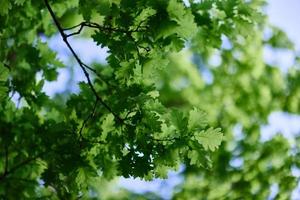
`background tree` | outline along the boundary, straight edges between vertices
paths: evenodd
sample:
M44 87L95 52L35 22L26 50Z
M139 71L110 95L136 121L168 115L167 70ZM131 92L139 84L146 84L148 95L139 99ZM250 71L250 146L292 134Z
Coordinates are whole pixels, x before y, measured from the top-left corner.
M287 73L282 73L279 68L265 64L262 55L263 47L294 49L292 44L281 30L270 26L261 10L265 4L263 0L189 1L163 1L97 0L45 1L4 0L0 9L1 60L0 71L0 131L1 135L0 193L4 199L44 198L48 199L135 198L160 198L152 194L142 196L126 191L116 194L103 192L111 185L107 181L119 176L138 177L149 180L155 177L166 178L168 170L176 169L183 163L185 180L174 195L173 199L266 199L270 193L270 188L274 183L279 185L278 199L288 199L298 182L291 172L291 167L298 168L298 145L289 143L284 137L279 135L266 142L260 140L260 128L272 111L277 110L299 113L298 60L295 56L295 66ZM87 80L79 83L80 93L67 93L49 97L43 91L44 81L54 81L57 77L57 69L64 67L55 54L41 38L59 34L79 67ZM94 64L90 66L84 63L68 39L75 36L91 37L98 45L109 48L108 65ZM230 160L239 158L244 163L237 167L230 165ZM214 66L210 62L213 56L219 56L221 62ZM233 134L233 127L241 126L240 137ZM203 77L204 73L211 73L212 81L206 81ZM263 32L270 28L272 35L264 39ZM229 46L222 45L222 38L228 40ZM19 101L12 101L18 95ZM215 151L221 143L221 148ZM40 79L37 74L42 74Z

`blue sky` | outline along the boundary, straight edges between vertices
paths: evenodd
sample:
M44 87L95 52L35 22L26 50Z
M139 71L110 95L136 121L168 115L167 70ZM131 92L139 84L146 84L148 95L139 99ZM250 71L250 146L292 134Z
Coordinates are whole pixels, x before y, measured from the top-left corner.
M270 22L281 28L286 31L290 38L296 43L298 51L299 49L300 51L300 25L299 21L300 17L300 1L298 0L269 0L269 5L267 8L267 14L268 12Z

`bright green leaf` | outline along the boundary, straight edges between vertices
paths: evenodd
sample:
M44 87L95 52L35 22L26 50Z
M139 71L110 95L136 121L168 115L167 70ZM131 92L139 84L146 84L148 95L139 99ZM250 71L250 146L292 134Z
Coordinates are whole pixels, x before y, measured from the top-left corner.
M199 143L200 144L202 145L205 150L209 150L214 151L218 148L223 140L223 134L221 133L221 129L219 128L214 129L211 127L210 129L204 130L200 132L196 133L195 138Z

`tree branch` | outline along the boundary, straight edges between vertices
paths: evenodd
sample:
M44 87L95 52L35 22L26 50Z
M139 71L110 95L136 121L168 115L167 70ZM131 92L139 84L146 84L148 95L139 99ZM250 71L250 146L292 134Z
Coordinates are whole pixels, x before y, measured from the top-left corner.
M96 98L109 112L113 114L116 119L121 123L124 123L123 119L116 114L104 101L98 94L95 89L93 85L90 77L89 74L86 69L85 66L72 47L67 39L69 37L64 33L64 29L61 26L54 13L48 1L49 0L44 0L46 6L62 38L65 43L71 52L73 56L83 71L89 85Z

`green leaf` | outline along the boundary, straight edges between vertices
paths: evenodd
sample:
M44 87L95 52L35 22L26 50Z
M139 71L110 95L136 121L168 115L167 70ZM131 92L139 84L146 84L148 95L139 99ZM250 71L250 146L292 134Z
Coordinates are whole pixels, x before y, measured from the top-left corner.
M190 164L193 165L198 165L198 154L196 150L193 150L188 152L188 157L190 160Z
M0 64L0 98L1 100L6 97L9 91L8 87L5 84L6 80L7 81L9 75L9 71L6 67L5 68L1 62Z
M148 8L150 7L143 9L139 15L135 18L135 20L134 25L135 23L135 27L136 29L138 25L139 26L143 25L143 23L145 23L149 18L150 17L156 14L156 10L155 10L152 8Z
M80 188L84 189L88 187L90 180L95 174L91 173L92 172L91 169L90 169L86 167L81 167L77 169L77 175L75 180L79 188Z
M119 79L124 81L125 84L125 81L129 80L130 78L133 74L134 73L133 70L135 67L135 63L133 59L130 59L132 60L121 62L120 65L121 66L115 73L116 77Z
M46 70L45 68L43 75L47 81L55 81L57 79L58 75L58 73L55 68L47 68Z
M9 91L7 87L3 86L2 87L0 82L0 98L1 100L5 98L6 96L7 98L8 92Z
M12 3L8 0L1 0L0 12L0 16L3 16L7 14L12 7L11 4Z
M8 78L9 74L9 70L5 67L4 67L2 63L0 63L0 82L6 82Z
M188 157L190 160L190 165L195 165L199 167L201 167L208 168L208 169L212 167L212 163L208 155L203 152L202 152L195 150L192 150L188 151Z
M200 129L206 127L208 123L206 117L207 116L205 112L198 109L199 108L195 108L189 112L188 127L189 130L192 131L195 129Z
M180 25L177 29L177 33L181 36L186 39L188 39L193 36L197 33L197 26L195 22L194 21L194 17L191 13L187 12L183 17L176 21Z
M183 2L180 1L180 2L176 0L170 0L167 8L168 13L171 18L176 19L180 19L185 13L185 8Z
M106 15L110 12L111 2L112 4L111 0L100 0L102 1L98 1L97 4L97 9L100 15Z
M198 142L198 143L202 145L205 150L209 150L214 151L218 148L223 140L223 135L220 128L213 129L212 127L206 130L206 131L204 130L195 134L195 138Z
M103 121L101 125L102 132L101 133L101 139L106 140L107 136L107 134L114 130L115 126L114 117L112 114L107 114Z
M171 111L170 119L173 124L178 130L183 132L184 133L186 132L187 126L187 119L185 115L186 114L181 111L175 109Z
M171 19L177 22L178 26L176 28L176 32L182 37L186 39L188 39L194 35L197 31L197 26L195 22L194 21L194 17L190 11L185 9L183 2L180 2L175 0L171 0L167 8L168 13Z
M23 5L25 1L26 0L16 0L14 1L16 5Z
M92 9L90 1L84 0L79 0L79 11L82 15L83 17L86 21L90 21L92 13Z

